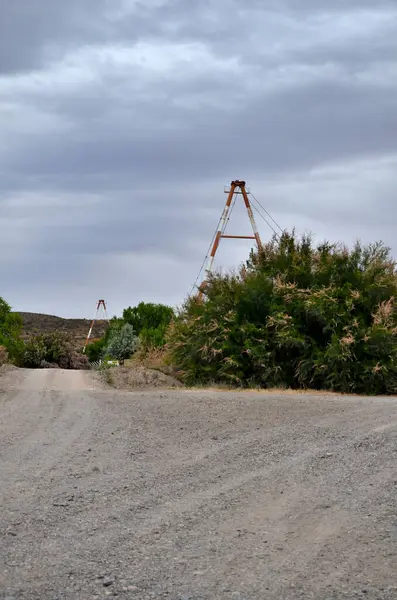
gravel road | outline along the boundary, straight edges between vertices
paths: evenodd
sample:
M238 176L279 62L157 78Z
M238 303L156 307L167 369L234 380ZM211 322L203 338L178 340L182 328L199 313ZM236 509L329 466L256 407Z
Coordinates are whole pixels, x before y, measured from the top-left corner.
M53 370L41 371L15 370L0 377L0 598L10 600L134 599L199 600L274 600L363 598L381 600L397 600L397 399L198 391L150 391L124 392L101 389L91 373Z

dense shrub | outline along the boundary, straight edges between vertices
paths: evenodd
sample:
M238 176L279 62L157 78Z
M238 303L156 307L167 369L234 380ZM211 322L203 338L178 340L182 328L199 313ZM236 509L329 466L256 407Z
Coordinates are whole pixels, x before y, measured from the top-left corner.
M166 332L169 325L174 316L174 312L171 307L161 304L147 303L141 302L137 306L124 309L122 318L115 317L110 321L110 325L105 334L101 339L89 344L86 349L86 354L90 362L102 361L107 353L113 358L122 361L134 354L139 344L140 357L164 347L166 342ZM130 331L131 344L126 346L126 331ZM124 348L120 347L120 339L124 339ZM132 330L124 329L125 325L131 326Z
M88 368L88 358L75 351L66 333L60 332L49 333L36 335L31 336L25 345L22 360L22 366L30 368L47 368L54 365L64 369L83 369Z
M201 303L194 299L188 300L169 330L168 343L174 362L183 369L185 380L190 383L218 382L246 386L312 388L361 393L397 393L397 313L395 300L397 289L396 268L387 249L381 243L365 247L358 244L350 251L343 246L325 243L315 247L309 237L298 238L293 234L284 233L280 239L275 238L263 248L261 253L253 253L248 262L237 274L213 277L206 291L206 300Z
M85 353L87 357L90 362L95 362L101 360L103 360L106 354L108 345L109 345L111 338L120 332L125 323L122 318L113 317L110 321L104 335L99 339L89 343L86 348Z
M22 361L23 366L27 368L40 368L43 363L49 363L53 362L47 359L47 354L46 347L42 338L42 336L35 335L30 337L28 341L25 344Z
M9 358L7 350L5 347L6 346L0 346L0 366L1 366L7 363Z
M174 311L171 307L161 304L147 303L141 302L135 307L129 307L123 311L123 322L131 325L137 335L141 335L141 331L152 332L155 330L159 330L164 336L165 330L171 321L174 315ZM147 333L146 335L150 335L154 336L154 334Z
M123 322L132 325L136 334L140 336L140 349L142 353L150 352L154 349L159 349L164 347L166 342L166 332L168 327L174 316L174 312L172 308L167 305L141 302L137 306L128 308L123 311Z
M20 358L23 351L23 342L21 338L22 324L22 320L19 314L11 312L11 306L0 297L0 345L4 347L7 351L8 356L11 361L16 363L20 362Z
M140 342L141 348L143 352L149 352L153 350L160 349L164 347L166 342L166 334L169 324L165 325L164 324L154 328L143 328L140 333Z
M60 368L59 365L58 365L54 363L50 363L44 360L43 360L40 365L40 368L47 369L58 369Z
M88 357L80 353L76 352L72 352L70 359L69 366L68 368L78 370L85 370L89 368L89 362Z
M106 350L107 339L104 337L88 344L85 351L87 358L90 362L94 362L98 361L103 358L104 354Z
M134 328L129 324L125 324L120 329L116 329L111 335L109 342L106 348L106 354L112 358L122 362L126 359L130 358L137 349L139 345L139 338L135 333Z

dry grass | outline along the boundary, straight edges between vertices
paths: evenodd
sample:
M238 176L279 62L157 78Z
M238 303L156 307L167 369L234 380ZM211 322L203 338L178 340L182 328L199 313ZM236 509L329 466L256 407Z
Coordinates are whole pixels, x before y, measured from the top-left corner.
M127 390L142 389L151 389L155 388L162 389L170 389L183 387L177 379L158 370L150 369L141 365L130 366L117 367L108 369L102 372L103 380L109 385L117 389Z
M294 396L298 395L327 396L340 396L344 394L329 391L309 389L263 388L241 388L224 384L218 384L210 383L207 385L182 386L188 391L197 392L201 391L250 394L271 395L289 395ZM145 354L137 352L133 358L125 361L124 367L133 371L141 368L158 371L171 377L177 378L178 373L176 369L170 365L170 358L169 353L165 350L153 350ZM345 394L351 396L355 394Z
M221 384L210 384L208 385L187 387L186 389L193 392L197 391L220 392L231 393L248 394L275 395L308 396L306 395L317 396L337 397L344 396L359 396L353 393L346 394L339 392L334 392L325 390L305 389L277 388L241 388L228 386Z
M163 349L154 349L146 352L138 352L130 359L125 361L124 366L132 368L143 367L147 369L155 370L175 378L177 374L176 369L171 366L169 353Z

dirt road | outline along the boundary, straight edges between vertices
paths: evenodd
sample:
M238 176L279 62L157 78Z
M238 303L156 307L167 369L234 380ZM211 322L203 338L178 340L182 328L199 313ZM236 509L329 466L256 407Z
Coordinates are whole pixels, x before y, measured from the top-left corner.
M145 599L190 600L272 600L364 598L382 600L397 600L397 399L375 399L180 391L126 393L101 390L88 372L41 371L14 371L0 377L0 552L0 598L35 600Z

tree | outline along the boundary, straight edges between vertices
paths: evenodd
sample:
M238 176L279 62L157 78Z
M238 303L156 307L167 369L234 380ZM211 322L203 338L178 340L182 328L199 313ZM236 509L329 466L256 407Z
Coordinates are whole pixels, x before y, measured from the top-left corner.
M137 306L128 308L123 311L123 321L132 325L136 333L140 338L140 347L143 353L155 348L160 348L164 347L166 340L166 332L171 322L175 315L171 307L161 304L148 303L140 302Z
M114 331L110 338L109 342L106 349L106 354L123 363L125 359L129 359L139 346L139 338L135 333L134 329L131 325L127 323L119 330Z
M379 243L363 247L358 242L351 251L344 246L325 243L315 246L309 236L298 239L294 232L271 240L261 252L253 253L245 266L236 274L213 276L206 290L206 300L201 303L193 299L187 301L169 330L168 341L173 361L183 370L186 382L219 382L245 386L314 388L356 393L397 393L397 270L388 248Z
M22 329L22 318L16 313L11 312L11 307L4 299L0 297L0 344L6 348L10 358L17 363L23 350L23 343L20 336Z
M64 369L84 369L88 368L88 361L87 357L75 351L71 342L66 333L56 331L43 334L32 335L25 344L21 364L26 367L33 368L39 368L56 365Z
M171 307L161 304L147 303L141 302L135 307L129 307L123 311L123 318L124 322L132 325L137 335L140 335L143 330L149 330L167 327L171 321L174 315L174 311Z

